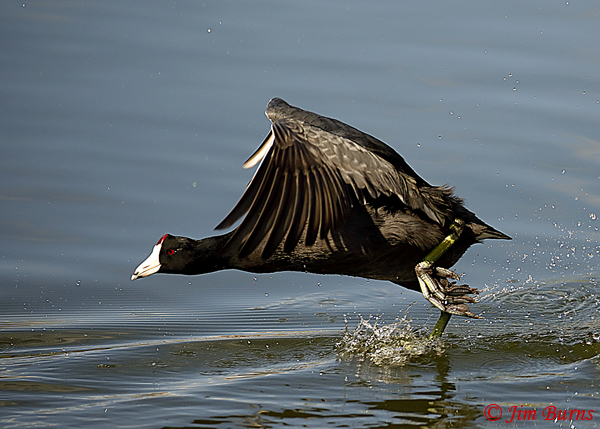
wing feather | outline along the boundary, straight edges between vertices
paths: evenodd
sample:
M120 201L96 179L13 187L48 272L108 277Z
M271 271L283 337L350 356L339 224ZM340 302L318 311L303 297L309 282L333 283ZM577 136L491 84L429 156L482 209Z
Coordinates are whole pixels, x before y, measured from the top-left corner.
M262 257L266 259L274 253L288 231L291 222L294 215L295 206L291 211L289 205L291 201L296 200L297 189L293 172L284 171L282 175L282 183L280 187L280 201L276 213L272 214L275 227L271 229L270 235L262 253Z
M318 238L325 239L329 232L337 228L349 209L355 203L364 204L381 196L395 197L412 210L419 210L433 221L444 225L452 191L445 188L432 187L416 175L411 175L412 169L388 146L376 139L338 121L313 114L291 106L281 100L275 99L268 104L267 115L272 121L271 131L257 150L245 163L244 168L260 164L238 203L216 229L230 228L240 218L244 218L227 245L230 249L239 249L239 257L245 257L262 246L262 258L270 258L282 243L284 251L291 252L305 233L305 246L312 246Z
M321 184L315 175L313 171L309 171L309 177L308 185L311 191L311 197L309 201L309 210L308 223L305 240L306 246L311 246L315 243L318 233L321 221L322 206L320 205L321 197Z
M299 172L295 177L296 183L296 192L294 206L294 216L285 242L284 249L285 252L291 252L298 242L305 227L308 214L308 204L305 204L306 196L309 200L311 195L307 195L310 191L306 184L306 179L303 172Z
M274 221L273 217L270 215L273 211L273 205L279 201L278 193L276 190L279 186L279 180L280 178L279 169L275 168L274 177L262 190L254 201L243 221L238 228L232 239L235 238L241 246L239 257L245 257L252 253L264 238L266 234L270 229Z

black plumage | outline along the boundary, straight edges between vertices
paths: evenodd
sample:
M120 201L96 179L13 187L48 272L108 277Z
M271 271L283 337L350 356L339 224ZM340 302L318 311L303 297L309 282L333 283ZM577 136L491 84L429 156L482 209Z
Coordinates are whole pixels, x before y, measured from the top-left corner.
M472 244L487 238L505 239L509 237L486 224L465 208L462 200L454 195L453 189L430 185L415 172L396 151L381 141L337 120L325 117L291 106L281 99L275 98L268 103L266 114L272 123L271 130L259 148L243 165L248 168L261 163L238 203L216 229L229 228L242 218L240 225L228 234L197 240L165 235L155 248L155 262L151 264L152 255L137 269L132 278L142 277L157 272L195 274L231 268L254 272L295 271L348 275L387 280L412 289L420 290L414 267L450 233L450 226L458 219L464 226L464 231L456 243L435 264L447 268L454 264ZM472 315L467 309L455 306L453 314ZM447 306L442 299L435 305L443 309ZM457 302L448 296L447 303Z

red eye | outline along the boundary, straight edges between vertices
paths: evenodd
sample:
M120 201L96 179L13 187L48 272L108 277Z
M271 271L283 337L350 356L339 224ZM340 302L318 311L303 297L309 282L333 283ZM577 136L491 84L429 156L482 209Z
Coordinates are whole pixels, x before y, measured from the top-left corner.
M171 256L174 255L175 251L174 249L169 249L167 252L167 254Z

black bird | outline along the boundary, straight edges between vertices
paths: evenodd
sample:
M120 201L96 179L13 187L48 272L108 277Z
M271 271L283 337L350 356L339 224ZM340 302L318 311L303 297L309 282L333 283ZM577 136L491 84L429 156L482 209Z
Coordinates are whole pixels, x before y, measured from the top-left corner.
M389 281L414 290L421 290L427 299L444 313L474 317L465 303L477 301L469 295L478 291L463 285L457 286L446 279L459 279L455 273L447 269L455 263L471 245L487 238L511 239L477 218L447 186L433 186L417 175L398 153L381 141L339 121L294 107L275 97L267 105L266 114L272 123L271 130L260 147L244 164L245 169L260 164L241 199L216 229L226 229L244 216L240 226L228 233L198 240L166 234L158 241L149 257L135 269L131 280L157 273L168 273L192 275L228 269L236 269L257 273L292 271L355 276ZM438 251L446 236L453 243L447 251Z

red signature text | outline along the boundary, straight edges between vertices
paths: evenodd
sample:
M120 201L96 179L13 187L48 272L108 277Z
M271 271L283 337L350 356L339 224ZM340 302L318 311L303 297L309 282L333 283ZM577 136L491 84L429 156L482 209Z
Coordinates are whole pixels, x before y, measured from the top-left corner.
M509 406L504 415L504 420L507 424L516 421L529 421L538 419L542 420L557 421L592 420L594 410L590 409L579 409L561 408L551 405L547 406L542 409L532 408L526 408L522 405L518 406ZM493 421L497 421L503 418L503 408L496 404L490 404L485 408L484 413L487 420Z

